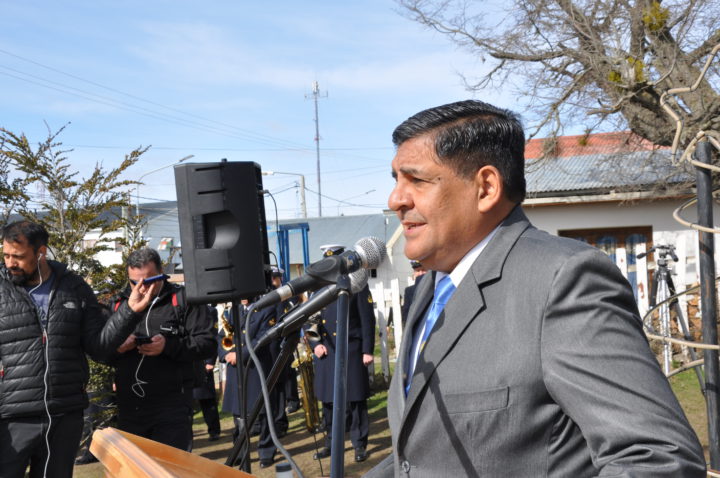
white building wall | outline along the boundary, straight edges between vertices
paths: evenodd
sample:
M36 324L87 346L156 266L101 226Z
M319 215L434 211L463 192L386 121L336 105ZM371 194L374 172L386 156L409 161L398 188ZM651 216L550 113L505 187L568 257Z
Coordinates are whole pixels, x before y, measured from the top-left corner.
M116 231L118 232L106 234L104 241L104 244L110 248L110 250L100 252L96 255L96 259L104 266L107 267L114 264L118 264L122 262L122 252L115 252L116 244L113 238L122 238L122 231ZM89 241L96 241L100 235L99 231L90 231L85 235L84 240Z
M549 205L524 205L525 214L537 228L556 234L564 230L648 226L652 228L653 236L653 245L675 245L679 263L672 268L683 275L674 279L679 290L681 284L690 285L699 280L696 263L698 246L698 238L697 231L685 227L673 219L673 211L685 201L679 200L659 200L630 203L592 203ZM681 216L691 222L695 221L694 211L692 207ZM720 226L720 207L715 206L714 211L714 224ZM716 253L716 270L720 270L720 262Z

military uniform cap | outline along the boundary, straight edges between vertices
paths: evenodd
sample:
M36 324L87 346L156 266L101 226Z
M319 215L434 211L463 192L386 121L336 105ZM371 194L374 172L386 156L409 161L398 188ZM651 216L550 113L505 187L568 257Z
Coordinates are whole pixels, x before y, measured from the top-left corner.
M336 255L341 253L345 250L344 246L337 244L328 244L320 246L321 251L323 252L323 256L327 256Z

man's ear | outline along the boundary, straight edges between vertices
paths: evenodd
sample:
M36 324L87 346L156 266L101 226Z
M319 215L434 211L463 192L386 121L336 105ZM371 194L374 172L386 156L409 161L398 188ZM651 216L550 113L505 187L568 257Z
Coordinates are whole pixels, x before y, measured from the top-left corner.
M478 197L477 196L478 211L484 213L491 211L497 207L502 201L504 197L504 187L501 174L498 169L493 166L487 165L480 168L476 174L475 179Z

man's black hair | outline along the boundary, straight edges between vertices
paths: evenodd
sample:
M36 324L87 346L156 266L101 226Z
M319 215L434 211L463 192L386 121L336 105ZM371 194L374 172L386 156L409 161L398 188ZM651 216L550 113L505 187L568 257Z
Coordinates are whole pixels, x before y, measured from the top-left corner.
M450 167L460 176L468 179L473 178L480 168L487 165L493 166L498 169L503 179L506 197L517 204L525 199L526 189L524 170L524 156L525 140L523 128L519 116L509 110L501 109L481 101L473 100L465 100L424 110L409 118L397 127L392 136L393 142L397 148L406 141L427 134L433 135L435 151L441 163Z
M131 252L128 256L126 263L128 268L140 268L152 262L156 265L158 271L162 271L162 263L158 252L151 248L147 247L144 247Z
M21 243L25 241L36 251L42 246L48 246L49 235L45 227L40 224L27 220L19 220L5 225L2 230L2 240L17 243Z

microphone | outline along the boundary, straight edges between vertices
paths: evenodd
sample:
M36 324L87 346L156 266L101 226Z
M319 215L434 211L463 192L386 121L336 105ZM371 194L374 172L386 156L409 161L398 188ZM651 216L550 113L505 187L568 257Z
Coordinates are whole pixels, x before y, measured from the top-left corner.
M254 346L255 349L265 345L281 336L286 336L304 324L310 317L336 300L340 292L337 285L334 284L329 287L314 295L307 301L289 312L283 317L281 321L268 330L258 341ZM355 294L364 288L368 281L369 275L366 269L359 269L349 275L351 289L351 293Z
M383 241L374 237L367 237L358 240L354 246L354 250L350 250L336 256L330 256L312 264L307 268L305 274L266 294L255 302L254 310L258 310L283 301L307 291L316 289L323 286L335 283L340 275L350 274L361 269L370 269L377 268L386 256L386 247Z

